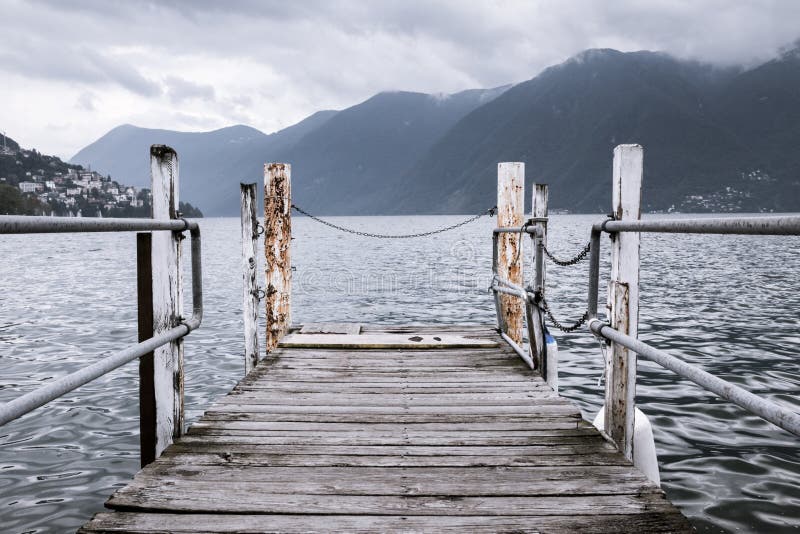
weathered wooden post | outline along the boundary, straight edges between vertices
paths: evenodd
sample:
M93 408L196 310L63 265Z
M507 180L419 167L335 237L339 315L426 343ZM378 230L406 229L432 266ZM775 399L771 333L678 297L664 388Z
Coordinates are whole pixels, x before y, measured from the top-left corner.
M257 183L240 184L241 192L241 226L242 248L243 296L244 329L245 345L245 374L249 373L258 363L259 355L258 328L257 330L259 297L259 290L256 279L257 267L256 257L258 234L258 227L256 195Z
M627 458L633 460L633 443L637 354L612 341L606 366L605 409L605 431ZM608 303L610 326L615 329L632 337L638 337L638 310L640 234L633 232L621 232L614 235L611 258L611 277L608 294ZM614 149L612 202L614 217L618 220L638 220L641 216L640 206L643 169L643 148L639 145L619 145Z
M141 411L148 414L141 422L143 436L149 436L146 450L142 450L142 458L156 458L177 437L183 435L184 412L183 401L184 387L182 338L154 350L151 370L143 364L144 372L152 372L149 376L141 375L142 389L151 398L142 398L142 403L153 403ZM181 242L183 237L180 232L157 231L151 235L152 300L153 336L180 325L183 313L182 298ZM152 213L154 219L178 219L179 170L177 153L171 148L161 145L153 145L150 150L151 160Z
M498 164L498 197L497 204L498 210L497 221L498 227L519 227L523 225L524 203L524 162L504 162ZM504 233L499 236L498 243L499 247L498 258L498 276L520 286L524 283L523 276L521 247L523 246L519 233ZM524 304L521 299L510 295L501 295L500 299L503 317L508 336L518 344L522 345L523 335Z
M291 267L290 254L291 232L291 165L283 163L270 163L265 165L264 207L266 288L265 292L266 312L266 351L270 352L276 348L280 339L287 331L291 323L290 303L291 287Z
M542 310L536 306L531 306L531 317L535 339L529 340L534 350L535 360L543 378L550 383L549 376L557 372L557 369L549 369L546 354L546 344L543 323ZM535 223L542 231L541 237L533 241L538 245L533 247L534 260L533 264L541 271L536 274L536 285L534 289L544 296L546 265L544 258L539 256L543 253L536 241L541 239L542 245L546 246L547 240L547 222L542 221ZM534 184L532 195L532 218L546 218L548 214L548 184Z

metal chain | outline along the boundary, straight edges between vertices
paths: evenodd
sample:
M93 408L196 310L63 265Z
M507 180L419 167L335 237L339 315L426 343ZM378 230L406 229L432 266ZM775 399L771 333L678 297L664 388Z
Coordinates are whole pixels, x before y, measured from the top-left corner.
M575 331L583 325L588 320L589 316L588 310L576 321L571 326L566 326L556 319L552 313L548 305L546 300L542 297L540 301L543 309L553 326L565 333L569 333Z
M424 237L441 233L452 230L470 223L486 215L494 216L497 210L496 206L458 223L430 231L410 234L380 234L361 231L337 225L313 215L293 204L290 206L300 213L310 218L315 221L332 228L344 232L365 237L385 239L399 239Z
M557 258L548 250L546 246L542 246L546 256L553 262L558 265L563 266L569 266L574 265L585 259L590 251L591 247L591 240L576 256L568 260L562 260Z

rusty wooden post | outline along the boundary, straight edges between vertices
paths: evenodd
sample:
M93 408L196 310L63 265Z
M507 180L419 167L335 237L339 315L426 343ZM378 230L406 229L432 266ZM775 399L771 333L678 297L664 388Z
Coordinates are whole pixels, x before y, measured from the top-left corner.
M270 163L265 165L264 207L266 287L265 291L266 315L266 351L270 352L276 348L280 339L287 331L291 323L290 297L291 293L291 261L290 254L291 232L291 165L282 163Z
M155 395L153 379L153 351L139 358L140 438L140 458L142 468L155 460L156 443L155 428ZM153 337L152 265L151 260L152 233L147 232L137 234L137 304L138 326L138 341L141 342Z
M518 162L505 162L498 164L498 197L497 204L498 210L497 221L498 227L520 227L523 223L524 197L524 163ZM518 233L504 233L499 236L498 273L500 277L520 286L524 284L523 276L521 248L523 244ZM524 302L520 299L510 295L501 295L501 305L508 336L518 344L522 345L523 335Z
M141 380L151 380L153 385L155 409L153 422L155 439L153 457L157 457L173 440L183 434L184 411L183 400L184 393L183 350L182 338L154 350L152 377L142 377ZM152 234L152 265L153 333L158 334L179 325L183 316L182 290L181 247L182 233L159 231ZM178 203L179 181L178 156L172 148L162 145L152 145L151 150L152 218L157 219L178 219Z
M257 265L256 256L258 236L258 221L256 213L257 208L256 197L257 183L240 184L241 194L241 226L242 248L243 296L244 329L245 345L245 359L244 366L246 375L258 364L259 355L258 326L259 289L257 283Z
M555 389L557 385L557 369L550 369L546 357L546 345L542 310L537 306L532 306L531 312L535 339L530 340L537 366L543 378ZM537 218L546 218L548 214L548 184L534 184L532 195L532 217ZM540 294L544 296L546 265L544 258L537 257L542 252L538 246L533 246L533 253L534 257L533 266L540 266L541 272L535 274L537 285L534 289L541 292ZM538 245L537 240L541 239L542 244L546 246L547 240L547 222L539 222L535 224L542 230L541 238L536 238L532 241ZM555 374L556 380L552 381Z
M633 443L637 354L612 341L606 366L605 407L605 431L627 458L633 460ZM608 307L611 327L632 337L638 337L638 302L640 235L634 232L622 232L614 235L611 259L611 275L608 294ZM640 209L643 168L643 148L638 145L619 145L614 149L612 201L614 217L619 220L639 220L641 215Z

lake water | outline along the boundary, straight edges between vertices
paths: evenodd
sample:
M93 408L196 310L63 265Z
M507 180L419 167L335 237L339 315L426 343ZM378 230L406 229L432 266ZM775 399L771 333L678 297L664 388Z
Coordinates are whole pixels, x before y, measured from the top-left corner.
M644 234L642 238L640 338L758 394L800 411L800 303L800 238L775 237L689 236ZM132 234L0 236L0 403L136 341L135 238ZM800 440L654 365L640 361L637 401L653 423L664 490L702 532L797 532L800 527ZM294 322L344 321L399 324L422 323L493 323L494 309L489 286L493 219L485 218L452 232L415 240L374 240L339 233L304 218L294 218ZM0 429L0 532L72 532L102 507L106 498L138 470L138 367L134 362ZM205 314L203 325L185 341L187 419L192 422L212 400L228 391L243 376L239 219L202 219ZM597 342L585 330L569 335L559 334L561 392L575 401L590 420L602 404L602 356ZM588 263L566 268L548 264L547 296L555 314L571 321L585 310ZM417 216L413 217L335 217L335 222L374 232L418 232L459 221L461 216ZM588 240L590 225L602 216L555 215L549 224L549 248L562 257L574 255ZM607 270L608 244L604 237L604 274Z

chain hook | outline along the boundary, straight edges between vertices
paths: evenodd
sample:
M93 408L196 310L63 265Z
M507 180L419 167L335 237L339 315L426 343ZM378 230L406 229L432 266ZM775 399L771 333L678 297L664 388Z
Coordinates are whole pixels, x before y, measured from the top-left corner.
M256 230L253 234L253 239L258 239L258 237L264 234L266 230L264 226L259 221L254 222L256 226Z
M259 301L263 300L266 296L266 292L260 287L255 288L257 289L251 291L250 293L255 296L258 301Z

